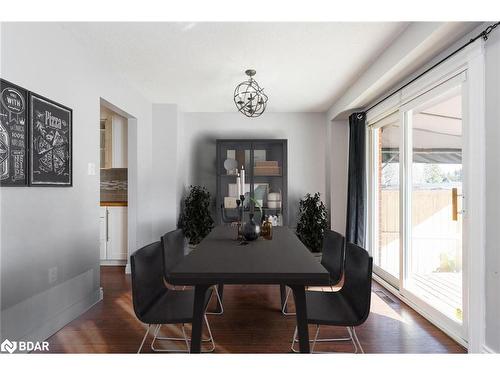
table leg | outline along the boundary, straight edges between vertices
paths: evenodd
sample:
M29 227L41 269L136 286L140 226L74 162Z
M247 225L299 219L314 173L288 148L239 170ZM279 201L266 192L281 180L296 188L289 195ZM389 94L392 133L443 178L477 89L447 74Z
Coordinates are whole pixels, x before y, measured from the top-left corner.
M286 293L287 293L286 289L286 285L284 284L280 284L280 291L281 307L281 311L283 311L284 306L286 298Z
M296 317L298 333L300 353L309 353L310 351L308 330L307 315L307 311L305 293L305 286L301 285L294 285L291 286L294 296L295 303L296 309Z
M206 293L210 285L195 285L195 293L193 309L192 333L191 336L191 344L190 353L201 353L201 341L202 333L205 302Z
M217 288L221 304L217 298L217 310L218 312L222 312L223 311L223 307L222 307L221 303L223 303L223 294L224 284L218 284Z

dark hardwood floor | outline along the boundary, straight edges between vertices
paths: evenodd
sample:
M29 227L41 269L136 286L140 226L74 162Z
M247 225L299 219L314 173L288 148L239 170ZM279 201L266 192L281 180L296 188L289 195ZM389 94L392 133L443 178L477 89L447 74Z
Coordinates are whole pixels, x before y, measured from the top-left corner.
M290 342L295 326L295 316L284 317L280 312L279 286L248 286L230 285L224 287L224 315L208 317L217 346L216 353L290 353ZM136 353L145 332L145 326L135 318L131 301L130 277L124 274L124 267L101 267L101 282L104 292L104 299L80 317L63 328L49 339L51 353ZM464 349L410 308L386 292L390 299L379 293L385 289L374 282L373 287L371 314L367 321L357 329L358 336L366 353L466 353ZM348 343L341 344L318 344L316 350L341 351L352 351L352 346ZM347 332L343 329L325 327L321 329L320 337L345 336ZM162 327L162 333L169 335L180 335L181 331L179 326ZM152 335L150 335L142 351L149 352ZM316 327L310 326L311 338ZM212 309L216 306L213 300L209 308Z

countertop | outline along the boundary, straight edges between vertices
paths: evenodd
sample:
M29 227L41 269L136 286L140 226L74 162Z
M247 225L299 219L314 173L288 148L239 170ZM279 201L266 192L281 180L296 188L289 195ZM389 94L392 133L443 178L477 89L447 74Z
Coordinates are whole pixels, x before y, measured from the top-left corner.
M128 202L126 201L101 201L100 204L101 207L109 206L113 206L126 207L128 206Z

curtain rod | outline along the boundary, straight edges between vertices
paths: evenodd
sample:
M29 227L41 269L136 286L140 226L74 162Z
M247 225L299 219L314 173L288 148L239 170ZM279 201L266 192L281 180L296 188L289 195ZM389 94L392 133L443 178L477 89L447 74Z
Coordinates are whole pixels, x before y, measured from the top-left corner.
M488 35L498 26L500 25L500 22L497 22L489 26L475 37L471 39L466 43L442 59L408 82L400 87L377 102L363 112L367 112L375 107L387 99L391 97L418 79L423 76L436 67L468 46L476 41L477 39L482 38L486 41L488 39Z

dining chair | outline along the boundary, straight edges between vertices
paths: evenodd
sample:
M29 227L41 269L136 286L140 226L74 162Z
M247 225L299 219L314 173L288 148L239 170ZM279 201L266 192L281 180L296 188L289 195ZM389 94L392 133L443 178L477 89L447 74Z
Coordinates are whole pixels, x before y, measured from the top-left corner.
M189 352L190 345L185 330L185 325L193 322L194 290L174 290L167 288L164 282L164 258L162 245L159 241L139 249L131 255L132 297L134 311L137 317L142 323L147 324L147 329L137 353L140 353L152 326L156 326L151 344L151 349L156 352ZM180 324L183 337L162 338L169 341L184 341L186 345L186 350L174 349L160 349L154 346L160 329L163 324ZM215 350L215 344L206 314L205 321L208 331L211 344L210 352ZM205 305L205 310L212 294L211 288L206 296Z
M344 244L344 236L336 231L330 230L326 230L324 236L322 248L322 252L321 263L330 274L330 284L332 287L336 285L341 281L344 265L344 255L345 251ZM294 313L287 312L287 306L291 290L289 287L288 289L282 309L282 315L288 316L297 315Z
M186 239L182 228L165 233L161 238L161 242L164 254L164 267L165 277L167 277L168 273L182 260L186 254L185 250L186 248ZM214 286L215 294L220 307L219 311L205 313L209 315L222 315L224 311L221 297L217 286ZM181 289L185 290L185 286Z
M337 292L306 291L307 317L308 324L315 324L317 327L314 339L312 341L311 352L314 352L315 345L320 341L318 338L321 325L336 326L342 326L347 328L350 338L354 347L354 353L360 352L365 353L355 331L355 327L364 323L369 316L371 299L372 269L373 258L369 256L366 250L352 243L348 243L346 247L344 281L342 288ZM297 337L297 327L293 335L291 350L297 352L294 348Z

